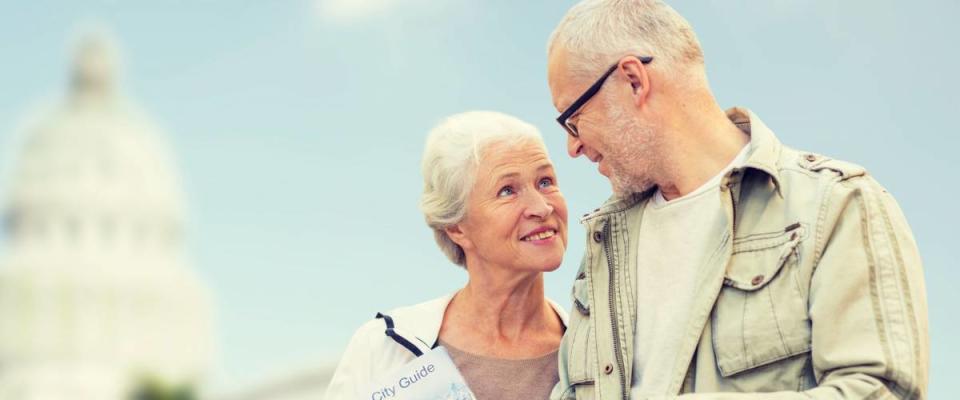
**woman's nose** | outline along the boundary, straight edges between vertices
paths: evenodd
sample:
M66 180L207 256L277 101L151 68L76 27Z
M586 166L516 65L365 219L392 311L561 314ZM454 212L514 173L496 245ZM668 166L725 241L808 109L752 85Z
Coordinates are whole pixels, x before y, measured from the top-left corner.
M533 217L544 218L554 212L554 206L549 202L543 194L539 192L535 192L534 194L530 195L526 205L525 212L525 217Z

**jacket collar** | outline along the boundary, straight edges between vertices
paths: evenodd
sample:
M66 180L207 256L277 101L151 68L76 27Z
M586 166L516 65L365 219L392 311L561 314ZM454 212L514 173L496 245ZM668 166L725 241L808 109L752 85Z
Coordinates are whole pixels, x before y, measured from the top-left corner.
M392 317L396 326L395 331L417 345L427 350L433 347L437 342L439 331L441 327L445 311L457 291L444 296L415 305L396 309L387 314ZM565 328L568 324L568 314L554 301L546 299L560 318Z
M735 107L726 111L728 118L740 129L751 137L749 155L743 167L759 170L770 176L778 192L781 193L781 178L779 170L779 160L782 149L782 145L773 132L760 119L756 114L745 108Z
M751 137L748 155L743 167L758 170L770 176L778 193L782 195L780 184L781 178L778 166L782 145L773 132L763 122L758 116L747 108L734 107L726 111L727 117L742 131ZM581 218L582 222L602 215L627 209L651 197L655 193L656 187L644 192L636 193L624 198L613 196L609 199L599 208Z

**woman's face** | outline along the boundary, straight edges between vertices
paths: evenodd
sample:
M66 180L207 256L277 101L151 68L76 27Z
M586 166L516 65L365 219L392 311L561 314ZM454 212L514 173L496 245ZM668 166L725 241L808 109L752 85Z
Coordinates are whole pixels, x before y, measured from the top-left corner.
M467 268L484 267L499 267L512 270L535 271L551 271L560 266L567 242L567 211L565 201L558 187L554 168L543 147L535 141L531 140L512 145L500 144L490 145L484 152L477 168L475 182L467 202L467 213L463 221L447 231L455 241L462 246L467 256Z

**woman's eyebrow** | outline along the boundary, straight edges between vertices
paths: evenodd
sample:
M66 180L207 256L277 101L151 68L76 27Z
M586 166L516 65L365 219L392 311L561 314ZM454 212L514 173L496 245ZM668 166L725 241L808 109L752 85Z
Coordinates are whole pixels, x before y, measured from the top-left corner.
M518 172L509 172L500 175L497 177L496 182L499 182L508 178L512 178L519 177L521 174Z
M553 165L553 164L549 162L545 162L541 164L537 169L538 172L541 171L549 169L552 170L554 166Z
M495 182L499 182L505 179L510 178L514 178L518 177L522 174L517 171L512 171L501 174L496 177ZM539 172L544 170L553 169L553 164L549 162L544 162L538 166L536 170Z

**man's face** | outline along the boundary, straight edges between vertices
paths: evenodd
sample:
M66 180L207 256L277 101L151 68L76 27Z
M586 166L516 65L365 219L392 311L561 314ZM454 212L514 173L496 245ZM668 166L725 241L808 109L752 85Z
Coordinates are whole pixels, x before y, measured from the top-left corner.
M615 71L607 80L602 89L570 119L578 128L579 138L567 134L568 155L575 158L583 154L591 161L597 163L599 172L610 180L614 193L622 197L651 188L655 183L653 176L654 169L659 165L659 138L652 124L646 123L634 105L631 85L621 75L619 71ZM561 112L577 99L593 82L596 77L576 79L568 70L568 53L562 49L555 49L548 59L548 82L556 109ZM604 71L597 71L598 78Z

